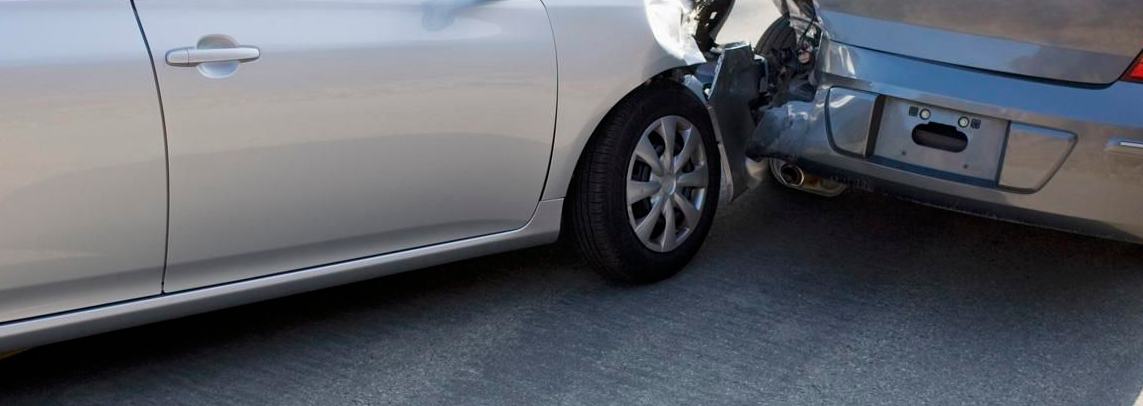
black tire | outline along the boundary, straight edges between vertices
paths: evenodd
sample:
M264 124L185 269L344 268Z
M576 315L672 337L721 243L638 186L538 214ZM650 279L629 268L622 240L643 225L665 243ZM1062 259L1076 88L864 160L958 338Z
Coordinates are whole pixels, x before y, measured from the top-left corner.
M674 82L652 82L623 99L601 123L581 156L569 193L566 218L570 236L587 262L606 278L623 283L644 284L668 278L680 271L695 255L707 237L718 203L721 161L708 114L703 105L691 91ZM626 192L629 167L636 147L646 129L662 117L682 116L700 132L708 169L708 181L705 200L698 223L678 247L666 252L654 251L645 246L636 234L629 218Z
M768 60L774 61L776 55L781 55L778 51L795 49L797 45L797 33L795 29L791 27L789 18L785 16L781 16L772 23L762 35L756 45L754 50L756 54L764 57Z

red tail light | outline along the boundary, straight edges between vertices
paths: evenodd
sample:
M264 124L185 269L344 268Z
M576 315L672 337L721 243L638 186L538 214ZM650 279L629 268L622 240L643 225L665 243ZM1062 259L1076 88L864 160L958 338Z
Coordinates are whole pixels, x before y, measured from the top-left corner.
M1133 64L1131 68L1125 75L1122 79L1126 80L1139 82L1143 82L1143 55L1141 55Z

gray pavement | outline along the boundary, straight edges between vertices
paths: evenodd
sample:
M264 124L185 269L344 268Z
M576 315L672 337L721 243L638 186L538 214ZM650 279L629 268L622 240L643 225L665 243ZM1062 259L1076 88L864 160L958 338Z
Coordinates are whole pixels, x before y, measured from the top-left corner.
M767 185L721 211L710 240L692 264L679 276L655 285L635 288L612 285L595 276L564 244L513 252L34 349L0 362L0 405L107 404L144 405L274 404L531 405L710 405L733 404L818 405L949 405L968 404L1131 405L1143 385L1143 247L970 217L861 192L825 199Z

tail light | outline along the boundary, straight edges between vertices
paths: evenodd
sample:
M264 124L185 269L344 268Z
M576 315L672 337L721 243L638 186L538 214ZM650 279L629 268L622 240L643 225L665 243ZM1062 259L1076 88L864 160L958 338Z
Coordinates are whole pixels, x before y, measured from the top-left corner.
M1143 82L1143 55L1135 60L1132 66L1123 77L1124 80L1139 82Z

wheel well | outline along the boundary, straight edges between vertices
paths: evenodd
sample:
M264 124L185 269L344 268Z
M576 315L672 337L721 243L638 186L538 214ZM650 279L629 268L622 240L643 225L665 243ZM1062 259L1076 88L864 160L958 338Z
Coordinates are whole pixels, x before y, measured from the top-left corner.
M564 200L563 220L565 224L561 227L561 239L563 238L567 224L566 223L568 215L567 205L572 201L572 197L576 190L577 181L583 168L586 155L598 138L602 128L614 114L618 107L641 91L653 86L678 86L691 91L684 83L684 78L693 73L693 69L689 67L676 67L660 73L648 79L627 93L614 104L596 125L583 148L579 153ZM704 102L695 94L689 91L688 94L694 94L697 100Z

